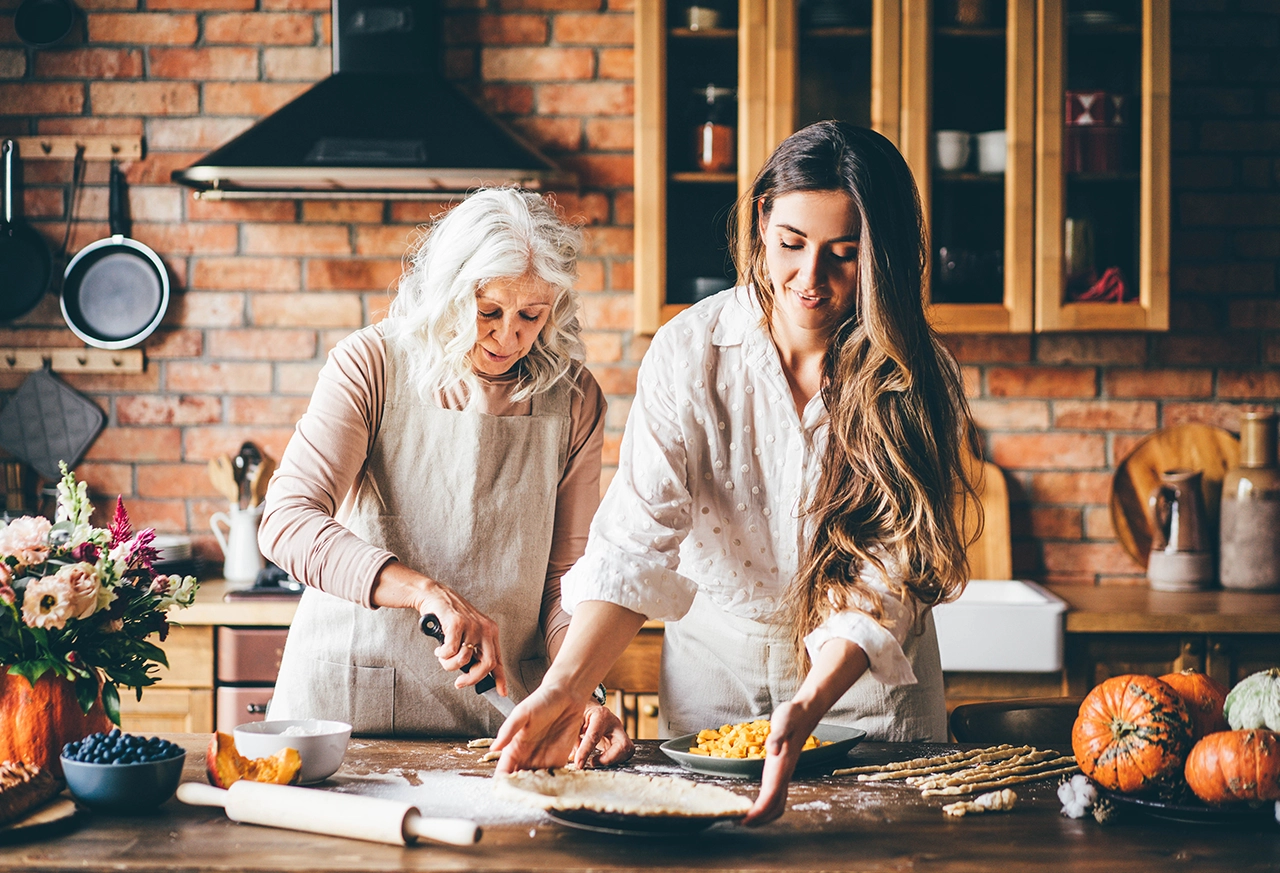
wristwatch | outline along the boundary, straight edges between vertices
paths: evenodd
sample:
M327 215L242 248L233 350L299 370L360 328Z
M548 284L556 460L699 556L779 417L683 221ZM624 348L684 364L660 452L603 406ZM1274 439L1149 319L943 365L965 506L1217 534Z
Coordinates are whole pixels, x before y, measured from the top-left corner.
M605 705L607 698L607 691L603 681L592 691L592 699L599 705Z

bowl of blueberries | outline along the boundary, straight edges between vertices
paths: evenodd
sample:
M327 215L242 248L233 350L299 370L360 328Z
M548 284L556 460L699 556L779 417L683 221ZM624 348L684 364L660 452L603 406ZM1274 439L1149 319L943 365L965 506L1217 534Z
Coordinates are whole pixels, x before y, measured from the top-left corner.
M185 749L162 738L131 735L114 728L110 732L93 734L64 746L60 758L68 788L79 803L99 811L124 814L150 811L172 797L180 781L185 759Z

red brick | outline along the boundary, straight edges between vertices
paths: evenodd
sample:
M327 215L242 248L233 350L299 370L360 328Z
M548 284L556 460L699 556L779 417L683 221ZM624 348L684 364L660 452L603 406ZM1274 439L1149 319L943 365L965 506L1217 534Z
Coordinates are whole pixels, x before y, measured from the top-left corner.
M620 446L623 435L616 433L605 433L602 449L602 463L616 467L619 462Z
M573 114L593 116L630 115L634 113L634 85L611 82L593 82L587 83L547 84L538 88L536 99L536 112L545 115L568 115Z
M226 11L244 11L256 8L256 0L147 0L148 9L158 10L163 9L180 9Z
M606 427L608 431L618 432L624 429L633 402L631 398L624 398L614 399L610 398L606 415Z
M116 426L104 429L86 452L85 459L95 461L175 461L181 458L181 431L175 427L130 427Z
M1259 339L1256 333L1236 332L1219 332L1214 334L1200 335L1161 336L1156 339L1158 361L1167 365L1208 366L1220 365L1237 366L1255 366L1260 356Z
M541 45L546 43L549 30L546 16L507 14L498 15L486 14L463 14L450 16L445 21L446 40L449 44L474 43L487 46L508 45Z
M130 12L126 13L91 13L87 16L89 42L101 43L187 45L194 44L198 36L197 17L190 14L175 14Z
M553 41L562 44L578 44L594 46L613 45L633 45L635 37L634 17L630 15L607 14L582 15L578 14L565 14L555 16L553 20Z
M976 364L983 363L1027 363L1031 361L1031 337L1026 335L950 334L942 336L942 340L959 362Z
M1121 369L1108 371L1104 375L1104 387L1108 396L1163 399L1179 397L1184 398L1211 397L1213 384L1212 372L1205 370L1133 370Z
M1145 588L1150 586L1145 574L1145 569L1131 560L1130 565L1134 570L1133 575L1125 576L1105 574L1098 574L1096 578L1099 587L1122 587ZM1049 581L1048 584L1058 584L1057 582Z
M272 387L272 376L271 365L267 363L218 363L172 362L166 366L166 390L172 392L269 393Z
M66 193L63 189L35 188L28 187L21 192L22 198L19 214L26 220L32 220L38 218L59 218L65 216L65 207Z
M597 75L600 80L630 80L634 79L636 65L634 48L606 48L600 50L597 62Z
M316 332L312 330L287 330L242 329L238 330L211 330L208 334L208 354L210 358L253 360L306 360L315 358L317 346Z
M558 81L591 79L594 73L594 54L590 49L582 48L522 47L518 48L485 48L481 54L481 76L488 81Z
M563 156L560 161L566 168L576 173L582 186L596 188L614 188L631 187L633 183L634 161L632 154L591 154L583 153Z
M1107 540L1116 538L1109 507L1089 507L1085 510L1084 519L1085 538L1091 540Z
M1112 460L1117 463L1121 460L1128 457L1135 447L1145 439L1147 435L1141 435L1120 433L1114 435L1112 439Z
M302 202L302 220L309 222L348 223L380 223L383 219L384 205L382 201L312 200Z
M86 483L92 496L105 496L107 501L98 500L98 509L105 511L109 507L114 512L114 501L117 496L127 497L133 493L133 464L102 463L82 462L74 468L78 480Z
M203 154L200 150L189 152L149 152L144 160L136 161L124 167L127 181L130 185L149 184L172 184L172 173L176 170L184 169L199 160Z
M584 243L581 254L586 257L608 255L623 255L628 257L632 256L634 249L634 232L632 228L626 227L596 227L586 229L584 233Z
M634 325L634 308L632 299L628 296L600 295L584 295L581 299L581 319L583 328L597 330L630 330Z
M610 260L609 281L609 289L615 291L634 291L634 262L629 260Z
M529 85L488 83L482 87L482 103L493 113L525 115L533 111L534 101L533 89Z
M1073 433L1045 433L1041 434L996 434L991 436L992 460L1004 469L1077 469L1102 467L1106 465L1106 441L1104 436Z
M308 396L313 392L318 380L318 376L322 365L318 363L311 364L278 364L278 394Z
M360 327L363 321L363 309L359 295L348 293L307 292L298 294L257 294L252 297L252 323L259 326L324 328L329 327Z
M285 200L255 201L236 201L203 200L192 198L188 203L188 219L195 221L206 221L297 222L299 215L296 202ZM234 120L226 119L227 123L241 124L243 120ZM199 119L216 125L217 119Z
M1176 292L1215 294L1272 294L1275 289L1275 268L1273 263L1260 263L1226 264L1219 263L1208 265L1179 266L1173 270L1173 287Z
M1221 371L1218 377L1218 397L1225 399L1267 399L1280 397L1280 373L1265 371Z
M1215 404L1175 404L1167 403L1163 405L1164 419L1163 423L1166 427L1193 422L1214 425L1237 433L1240 428L1239 417L1242 406L1223 402ZM1269 401L1274 398L1264 398Z
M1029 520L1029 525L1026 530L1019 529L1012 532L1018 536L1033 536L1038 539L1057 539L1080 540L1082 533L1082 512L1079 508L1056 507L1032 507L1028 516L1017 512L1016 517Z
M1151 401L1121 401L1107 400L1081 401L1059 400L1054 403L1053 428L1065 429L1132 430L1150 431L1158 427L1157 404Z
M1050 573L1114 573L1118 568L1131 567L1135 563L1118 543L1073 543L1045 542L1043 546L1044 566Z
M1096 373L1092 368L1002 367L992 367L987 372L988 395L996 397L1026 396L1035 397L1091 397L1096 395Z
M217 490L210 481L207 464L188 463L186 464L140 464L137 468L137 494L145 498L202 498L211 499L220 496Z
M1027 489L1028 495L1033 502L1043 504L1104 504L1108 502L1110 493L1112 474L1096 472L1063 472L1043 472L1032 475Z
M150 336L145 342L146 356L150 360L197 357L202 354L203 344L203 335L199 330L162 328Z
M315 41L315 19L312 15L296 13L254 13L208 14L204 20L206 44L229 43L255 45L312 45Z
M331 7L331 0L262 0L261 8L265 11L328 11Z
M76 114L82 112L85 98L84 85L79 83L25 83L19 84L0 84L0 115L31 115Z
M390 203L391 209L391 223L402 223L421 224L430 222L449 211L455 203L447 201L394 201ZM412 232L414 228L406 228L406 232Z
M593 366L591 370L605 395L634 395L638 366Z
M418 236L418 228L399 225L382 225L378 226L360 226L356 228L355 253L362 256L376 255L403 256Z
M206 114L217 115L268 115L310 87L303 83L279 83L245 82L241 83L207 83L203 85L204 99L203 107Z
M185 500L162 500L134 498L129 504L130 517L136 529L153 528L160 532L187 532L187 514Z
M978 426L985 430L1046 430L1049 425L1049 414L1048 403L1041 401L1009 401L973 400L970 404L972 415Z
M1042 335L1038 338L1036 350L1036 361L1043 364L1106 365L1122 364L1140 365L1146 362L1146 336L1141 334L1089 334L1068 333Z
M58 134L81 135L140 135L144 132L142 119L113 117L103 118L96 118L83 117L47 117L38 119L38 131L44 135ZM65 162L67 178L69 182L71 162ZM60 162L47 162L55 165ZM86 169L86 177L90 174Z
M301 288L301 270L299 260L291 258L261 258L236 256L223 258L196 258L193 263L191 288L222 290L277 291L295 291Z
M142 52L138 50L112 49L99 48L39 52L36 56L36 77L43 80L63 78L100 79L137 78L143 75Z
M130 189L128 193L130 216L134 221L151 222L180 222L182 218L182 207L185 191L175 186L166 187L135 187Z
M149 119L147 125L147 142L150 149L211 149L221 146L251 126L252 118L222 118L194 117L190 118L171 118ZM193 203L205 203L193 199Z
M582 121L578 118L549 118L536 116L513 120L513 127L527 139L546 152L576 151L582 147Z
M245 295L240 293L218 293L194 291L188 291L177 296L171 301L170 312L174 317L176 323L191 327L232 327L244 324Z
M582 339L586 348L586 359L588 363L615 363L622 360L622 338L620 334L615 332L596 332L588 331L583 333Z
M263 426L286 426L295 424L305 412L309 403L309 398L273 396L266 398L238 396L229 398L227 422L234 425L243 424Z
M332 45L332 26L331 15L327 13L319 16L318 21L320 36L319 42L323 45Z
M182 425L215 424L222 420L221 400L217 397L205 395L141 395L117 397L116 402L117 420L122 425Z
M298 81L315 82L328 76L331 71L331 50L326 47L299 47L295 48L267 48L263 50L263 62L264 78L271 80Z
M132 231L132 237L161 253L182 254L206 253L210 254L235 252L237 245L237 231L235 225L186 223L168 224L134 223Z
M395 285L399 281L403 267L399 260L345 259L310 259L307 264L306 288L312 290L384 290Z
M515 11L535 11L598 10L601 5L600 0L502 0L501 9Z
M219 48L167 49L154 48L149 51L150 62L149 73L151 78L194 79L200 80L257 79L259 74L257 49L250 48L217 47ZM253 114L251 110L246 109L242 114Z
M351 245L348 227L338 225L292 225L244 224L243 229L245 242L243 252L251 254L286 255L293 254L332 255L351 254Z
M99 11L110 10L120 11L139 10L139 0L83 0L77 4L83 10ZM17 6L19 4L10 2L5 5Z
M220 454L235 454L244 441L252 440L267 454L277 459L282 457L285 446L293 433L293 428L253 427L240 427L192 428L186 432L184 444L184 460L205 463L211 458Z
M603 119L587 119L585 129L587 147L596 151L622 151L631 152L634 148L634 123L624 119L607 118Z
M58 374L72 387L82 392L89 393L143 392L159 390L159 367L149 367L141 373L108 373L94 374L65 372ZM105 407L107 398L92 398Z
M192 115L199 111L198 89L194 83L184 82L165 83L161 82L91 82L89 86L91 103L95 113L106 115Z
M585 192L555 193L545 198L556 207L558 213L567 221L578 226L609 224L609 205L608 198L603 192Z
M603 261L599 259L579 259L578 264L578 280L575 286L579 292L592 293L605 290L605 266Z

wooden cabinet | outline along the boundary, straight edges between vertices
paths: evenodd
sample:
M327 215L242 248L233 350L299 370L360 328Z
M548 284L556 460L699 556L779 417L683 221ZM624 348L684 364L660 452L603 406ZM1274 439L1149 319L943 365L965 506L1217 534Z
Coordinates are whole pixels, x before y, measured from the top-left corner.
M726 229L741 195L774 146L794 130L817 119L838 117L875 128L900 147L916 177L931 238L927 307L934 324L944 333L1167 329L1169 286L1169 6L1166 0L1118 0L1088 4L1070 0L991 0L982 19L967 19L956 0L853 0L845 3L789 0L740 0L718 28L694 32L680 25L686 2L654 2L636 8L636 331L649 334L699 295L733 279ZM693 166L696 112L692 91L710 84L736 89L735 167L702 173ZM939 160L938 132L951 141L967 140L970 157ZM997 141L1004 130L1003 163Z
M798 127L820 119L839 117L877 128L897 143L900 0L868 0L846 3L801 3L796 0L744 0L724 8L719 27L690 30L682 17L689 3L653 0L636 6L635 265L635 328L648 335L702 295L732 286L735 277L727 233L739 199L775 146ZM717 116L718 123L733 122L733 166L699 166L708 113L708 86L733 90L736 105L730 116Z
M159 671L159 683L144 689L141 701L129 689L122 689L120 707L123 730L138 733L177 732L209 733L214 729L213 681L214 677L214 628L210 626L175 627L163 643L158 643L165 651L170 666Z
M1067 634L1065 656L1069 694L1082 695L1101 682L1116 675L1139 673L1157 676L1186 669L1194 669L1208 674L1229 688L1250 674L1280 664L1280 634L1177 633L1101 634Z
M604 683L609 691L609 705L620 718L631 736L636 739L655 739L659 737L659 713L658 694L663 631L661 622L647 622L642 628L605 678Z

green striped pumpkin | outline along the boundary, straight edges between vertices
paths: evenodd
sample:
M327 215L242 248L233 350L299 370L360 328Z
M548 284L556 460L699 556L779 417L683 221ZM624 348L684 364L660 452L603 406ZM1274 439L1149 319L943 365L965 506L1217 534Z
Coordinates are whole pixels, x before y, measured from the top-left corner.
M1180 696L1168 684L1152 676L1129 674L1108 679L1093 689L1082 703L1072 732L1072 746L1079 766L1084 773L1103 787L1125 793L1140 793L1154 787L1157 780L1180 771L1191 745L1192 720Z

